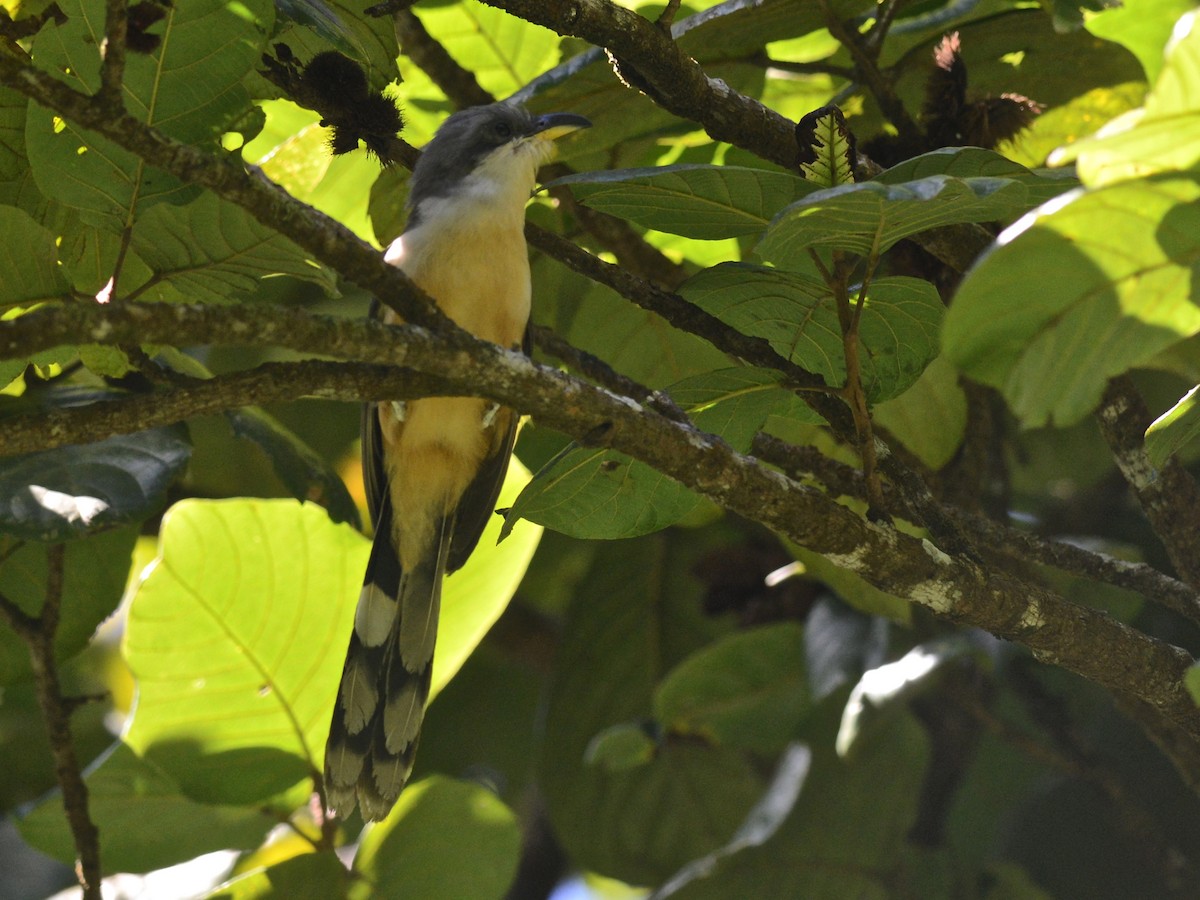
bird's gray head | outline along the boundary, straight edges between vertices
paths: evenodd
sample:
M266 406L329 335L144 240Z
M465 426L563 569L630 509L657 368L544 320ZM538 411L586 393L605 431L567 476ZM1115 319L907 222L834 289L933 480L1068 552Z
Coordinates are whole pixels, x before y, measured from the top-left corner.
M409 226L413 228L423 200L452 197L474 178L486 177L511 183L514 194L523 190L522 207L533 187L537 168L554 156L554 139L591 124L586 118L566 112L534 116L517 104L500 102L459 111L446 120L426 147L412 173L408 204L411 212Z

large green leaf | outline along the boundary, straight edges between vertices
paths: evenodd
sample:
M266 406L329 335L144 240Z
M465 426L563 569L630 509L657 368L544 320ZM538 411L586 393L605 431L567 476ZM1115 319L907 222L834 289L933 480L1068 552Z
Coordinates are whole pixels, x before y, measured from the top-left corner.
M380 90L401 77L396 64L399 53L394 26L389 15L369 16L365 14L363 5L342 0L278 0L278 6L285 17L292 20L272 39L289 47L296 58L306 62L320 52L335 49L362 65L372 88Z
M631 541L602 543L593 567L583 580L568 614L548 700L540 758L541 783L554 831L577 865L637 884L650 884L667 877L682 865L726 843L761 792L763 783L740 754L725 748L709 748L694 740L666 741L648 764L616 771L585 763L585 752L595 737L609 727L650 716L653 687L667 670L702 645L716 625L702 616L696 580L676 577L694 565L707 546L704 534L690 531L685 536L671 532Z
M796 623L784 623L730 634L698 651L678 665L659 683L654 696L655 717L673 734L698 735L724 746L778 753L792 738L811 704L804 662L804 634Z
M644 464L613 451L572 445L542 468L506 514L506 524L525 518L571 536L586 538L610 538L631 537L662 529L678 521L701 501L693 492ZM744 368L723 370L688 379L667 389L682 410L690 414L698 428L720 435L738 449L747 450L751 439L771 413L790 408L794 397L778 387L778 375L767 370Z
M1125 3L1103 9L1097 14L1086 18L1084 25L1089 32L1101 38L1120 44L1130 50L1141 63L1150 82L1155 81L1163 65L1164 49L1180 16L1195 9L1194 0L1138 0L1134 3Z
M353 870L362 877L353 884L350 897L363 899L379 897L418 897L430 900L492 900L503 900L515 875L521 846L521 830L512 811L497 797L481 785L435 776L408 786L385 821L370 828L360 843Z
M323 744L341 667L345 630L352 615L368 550L366 542L349 527L332 525L321 508L288 501L184 501L171 508L161 528L159 558L138 589L130 608L123 652L138 683L138 703L125 741L137 752L153 760L177 781L186 794L212 802L254 802L282 791L321 766Z
M901 394L876 406L872 411L873 419L932 470L938 471L953 458L965 435L967 420L967 398L959 383L958 372L940 355L932 361L915 383Z
M241 296L253 296L264 278L286 275L320 285L328 295L337 296L336 279L331 271L314 260L290 240L254 220L245 210L207 193L185 206L159 205L146 212L133 227L131 246L154 273L145 287L155 290L160 283L169 286L191 302L229 302Z
M712 240L758 234L767 226L775 214L790 203L817 190L818 186L788 173L734 166L673 165L653 168L592 172L564 177L551 184L569 186L573 194L590 207L634 222L648 228L697 239Z
M276 795L321 766L324 742L369 545L349 527L331 524L322 508L288 501L184 502L173 507L163 523L159 560L139 588L130 610L125 652L139 685L138 704L126 741L172 774L189 795L245 803ZM435 693L451 678L509 601L541 532L527 525L501 549L493 546L500 523L497 516L467 566L448 580L444 590L433 686ZM300 789L289 800L303 799Z
M11 206L0 206L0 234L5 235L0 247L0 309L61 297L71 289L58 264L58 253L54 235L21 210Z
M1178 170L1195 170L1200 164L1200 16L1190 13L1180 19L1160 75L1142 110L1118 119L1091 138L1072 146L1058 157L1064 160L1075 159L1082 181L1094 187L1136 177Z
M741 332L766 339L779 354L824 377L828 385L838 387L845 383L846 373L841 333L835 299L827 287L818 279L784 270L729 262L703 271L681 286L680 294ZM944 314L942 302L932 284L915 278L893 277L878 279L871 284L860 322L861 377L870 401L879 402L902 392L915 382L929 362L937 355L937 334Z
M245 0L234 5L221 0L200 0L167 7L160 46L149 54L129 53L126 63L123 98L132 115L184 141L199 141L216 136L249 108L250 100L240 82L258 61L273 19L273 5L267 0ZM194 190L144 164L136 156L53 115L50 111L32 104L27 120L26 137L30 161L37 184L45 195L87 212L92 219L115 231L132 221L140 208L160 201L181 202L197 194ZM65 72L70 86L90 93L99 87L100 46L104 32L105 4L100 0L72 0L61 5L68 18L65 24L45 27L34 40L33 57L45 70Z
M188 798L165 772L138 756L123 744L117 744L99 766L87 774L89 813L101 833L101 861L106 874L117 872L143 872L184 862L202 854L230 848L254 848L278 822L277 818L255 808L196 802ZM77 851L64 814L61 797L56 793L48 797L18 824L22 835L31 845L69 865L76 862Z
M31 540L64 541L124 523L140 522L159 510L169 486L181 475L192 453L185 426L177 425L126 435L119 435L95 443L60 447L45 451L0 459L0 531Z
M874 181L849 184L816 192L782 210L774 219L756 250L767 259L785 268L806 260L809 248L828 247L864 254L883 252L901 239L945 225L1013 219L1037 205L1040 196L1025 183L1011 178L932 176L892 185Z
M108 531L65 545L62 594L60 604L60 623L55 635L56 658L64 660L83 649L100 623L115 610L119 603L129 575L131 557L137 535L137 528L123 528ZM29 542L14 550L15 539L3 535L0 539L0 555L5 557L0 566L0 592L29 615L38 615L46 598L49 567L49 546L43 543ZM0 686L31 677L29 650L10 628L0 626Z
M419 7L420 18L430 32L458 62L470 70L485 90L497 97L509 96L551 66L558 59L559 37L552 31L525 21L504 11L473 0L459 3Z
M1079 420L1097 404L1107 379L1145 362L1172 343L1200 331L1200 307L1195 303L1192 285L1200 251L1200 177L1162 176L1116 184L1090 192L1077 192L1047 205L1003 234L997 244L967 275L947 316L943 333L946 356L970 376L1000 389L1024 425L1069 424Z

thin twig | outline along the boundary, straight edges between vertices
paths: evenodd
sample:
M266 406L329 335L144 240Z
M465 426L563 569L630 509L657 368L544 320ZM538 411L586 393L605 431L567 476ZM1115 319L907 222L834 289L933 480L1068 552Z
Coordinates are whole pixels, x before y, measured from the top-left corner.
M78 855L76 874L85 900L101 900L101 872L99 830L89 816L88 793L75 752L70 729L69 712L75 705L63 698L55 656L55 640L61 608L64 574L65 551L62 544L54 544L48 550L48 567L46 592L42 608L37 616L28 615L12 600L0 593L0 616L25 643L29 653L38 701L46 727L65 812Z

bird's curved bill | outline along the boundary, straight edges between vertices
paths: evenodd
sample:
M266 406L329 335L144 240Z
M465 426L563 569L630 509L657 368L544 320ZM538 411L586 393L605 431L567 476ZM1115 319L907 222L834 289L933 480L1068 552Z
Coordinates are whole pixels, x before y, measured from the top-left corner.
M538 116L534 123L534 134L538 137L545 140L555 140L565 135L580 129L591 127L591 121L580 115L569 113L552 113Z

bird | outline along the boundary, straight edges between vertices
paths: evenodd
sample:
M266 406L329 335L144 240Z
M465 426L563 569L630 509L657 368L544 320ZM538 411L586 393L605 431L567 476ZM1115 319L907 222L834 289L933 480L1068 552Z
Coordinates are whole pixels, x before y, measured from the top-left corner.
M366 821L384 820L411 774L430 684L443 577L464 565L493 511L514 444L518 417L512 409L475 397L432 397L365 404L362 415L362 460L365 486L374 535L330 726L324 761L325 800L329 813L345 819L357 805ZM528 350L531 280L524 230L526 205L535 187L538 168L556 155L556 139L592 123L573 112L533 115L516 103L503 101L458 111L446 119L424 149L410 176L406 229L384 252L385 261L400 268L452 321L475 336L507 348ZM393 325L401 317L376 303L372 314Z

